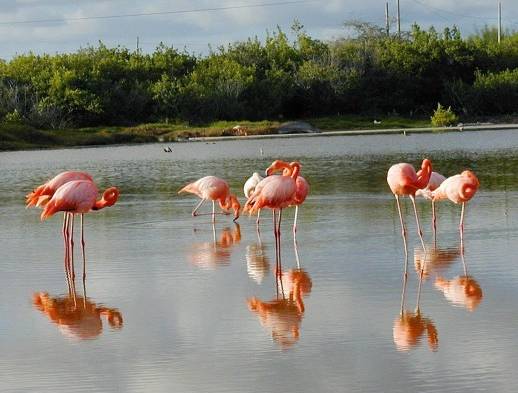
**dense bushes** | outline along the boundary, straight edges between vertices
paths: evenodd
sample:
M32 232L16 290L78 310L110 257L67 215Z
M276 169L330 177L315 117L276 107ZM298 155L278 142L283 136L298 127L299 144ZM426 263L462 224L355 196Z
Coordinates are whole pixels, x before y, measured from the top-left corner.
M351 22L346 25L355 32L350 37L323 42L307 35L300 24L294 24L295 42L291 42L281 29L269 34L264 42L255 38L220 48L201 58L161 45L151 55L122 48L108 48L101 43L70 54L44 55L24 54L0 64L0 118L19 121L38 127L58 128L68 126L123 124L148 121L187 120L193 123L218 119L250 119L332 115L339 113L397 113L407 116L429 116L439 101L458 113L476 115L518 112L518 34L507 33L499 46L496 42L495 31L487 28L475 35L464 40L455 27L438 34L433 28L426 31L417 26L402 37L387 36L381 27L359 22Z

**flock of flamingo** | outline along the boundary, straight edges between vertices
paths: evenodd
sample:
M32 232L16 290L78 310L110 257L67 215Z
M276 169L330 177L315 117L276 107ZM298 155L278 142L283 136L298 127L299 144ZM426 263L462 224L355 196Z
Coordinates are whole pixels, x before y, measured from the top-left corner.
M480 183L473 172L466 170L459 174L447 178L433 171L431 161L425 158L417 172L411 164L399 163L390 167L387 176L387 182L396 199L405 251L404 286L402 298L401 317L397 323L398 335L407 337L412 335L412 323L418 323L425 330L427 320L417 313L412 317L404 313L403 307L407 273L407 250L406 229L400 205L400 197L407 196L411 199L416 221L418 234L423 250L423 256L427 254L415 201L415 197L419 195L431 200L432 206L434 240L436 232L436 223L435 202L447 199L456 204L462 204L460 224L461 253L463 253L463 241L465 204L476 194ZM300 268L292 274L297 279L290 283L282 276L280 262L282 209L293 206L296 208L293 226L294 245L298 263L296 240L298 209L304 202L309 193L309 184L301 175L301 163L291 162L276 160L266 169L264 178L256 172L246 181L243 188L244 194L247 199L242 210L252 215L257 215L256 224L259 229L260 211L266 208L272 210L277 265L276 274L283 294L283 285L292 288L288 291L295 300L295 314L303 312L302 294L308 292L311 287L311 281ZM115 187L110 187L103 192L102 197L98 199L99 192L91 175L85 172L75 171L67 171L59 174L36 188L26 196L26 207L39 207L43 209L41 216L42 221L59 212L63 212L63 228L65 270L69 283L74 282L75 276L73 262L74 228L74 216L81 215L81 247L83 263L83 284L86 278L86 268L84 226L84 214L114 205L119 197L119 190ZM231 193L228 183L224 180L215 176L206 176L181 188L178 193L190 193L199 197L200 201L192 211L192 216L211 215L213 225L217 214L229 215L233 210L233 221L240 217L241 205L237 197ZM251 297L248 302L250 310L260 313L271 312L270 308L281 307L276 303L270 304ZM118 315L113 324L120 324L123 318L114 311L93 306L91 312L97 315ZM35 296L35 303L42 311L49 302L46 294L41 293ZM420 262L419 294L422 280L426 270L427 257ZM212 201L212 213L198 213L205 201ZM222 211L216 213L216 201ZM86 301L86 293L82 300Z

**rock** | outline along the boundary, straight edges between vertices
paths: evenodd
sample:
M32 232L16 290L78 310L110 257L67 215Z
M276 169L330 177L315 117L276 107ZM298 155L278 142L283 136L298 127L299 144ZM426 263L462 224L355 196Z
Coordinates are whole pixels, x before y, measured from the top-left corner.
M304 133L317 133L322 132L310 124L306 122L300 121L292 121L290 122L286 122L280 125L278 129L278 134Z

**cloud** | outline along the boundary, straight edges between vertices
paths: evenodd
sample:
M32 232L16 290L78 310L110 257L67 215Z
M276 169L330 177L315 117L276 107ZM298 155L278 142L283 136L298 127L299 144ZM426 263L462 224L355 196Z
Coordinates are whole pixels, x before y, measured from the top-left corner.
M136 1L108 0L95 1L91 0L20 0L3 5L0 11L0 57L5 58L31 50L37 53L46 52L72 51L89 43L95 43L100 40L110 45L134 46L138 35L144 50L151 50L161 41L196 52L206 52L209 43L215 46L256 36L261 38L278 26L287 32L295 19L299 20L315 38L330 39L346 32L341 28L346 19L358 19L380 24L384 24L384 2L379 0L364 0L360 2L349 0L330 0L321 5L318 1L295 4L288 4L276 6L263 6L275 0L244 3L237 0L224 0L217 2L210 0L179 0L173 3L162 0L149 0L144 3ZM453 3L448 0L401 0L402 27L407 30L414 21L426 27L433 24L440 30L445 26L458 25L464 34L473 32L478 27L496 23L496 5L483 0L458 0ZM505 4L503 9L504 27L517 28L514 18L518 15L518 4ZM194 12L146 16L80 20L76 18L102 16L119 16L138 13L153 13L189 10L199 10ZM50 19L66 19L61 22L18 24L1 24L16 21L47 20ZM264 4L258 7L203 11L203 9L241 6L246 5ZM390 14L395 15L395 0L389 0Z

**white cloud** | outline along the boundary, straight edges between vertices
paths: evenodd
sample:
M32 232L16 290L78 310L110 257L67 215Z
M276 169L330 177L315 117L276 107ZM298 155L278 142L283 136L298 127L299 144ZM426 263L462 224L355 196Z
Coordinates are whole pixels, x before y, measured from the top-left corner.
M315 38L329 39L343 34L342 25L345 20L354 18L383 24L385 0L364 0L360 2L349 0L331 0L324 3L314 2L269 6L146 16L102 19L76 20L83 17L194 10L260 4L258 1L250 2L227 0L216 2L212 0L180 0L173 2L162 0L149 0L144 3L138 1L106 0L97 1L87 0L19 0L15 2L0 1L0 58L9 58L15 54L29 51L46 52L72 51L89 43L96 43L99 39L110 45L120 45L134 47L137 35L144 50L152 50L159 42L172 43L179 48L185 46L192 52L206 51L209 43L215 46L256 36L263 37L278 26L287 32L294 19L298 19ZM483 0L401 0L402 27L407 29L414 21L426 27L433 24L440 30L445 26L457 24L464 34L471 33L478 27L496 23L496 5ZM518 1L511 5L506 2L503 9L504 27L518 28L514 18L518 17ZM6 22L36 20L69 19L64 22L19 24L1 24ZM395 0L389 0L391 16L395 14Z

